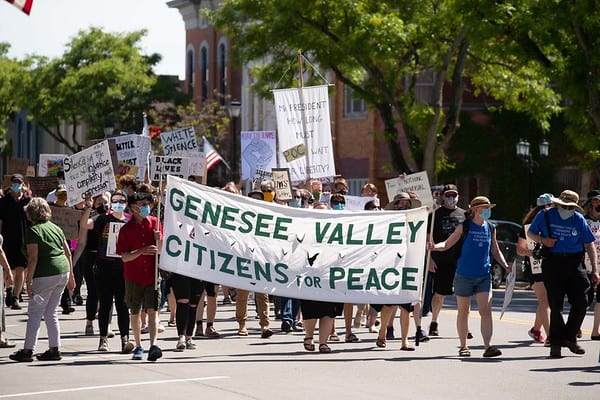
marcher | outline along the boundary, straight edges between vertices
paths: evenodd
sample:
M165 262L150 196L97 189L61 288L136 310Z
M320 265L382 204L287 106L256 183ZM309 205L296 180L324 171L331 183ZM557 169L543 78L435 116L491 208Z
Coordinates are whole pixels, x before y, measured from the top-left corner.
M495 230L488 221L491 215L491 208L495 207L486 196L476 196L469 204L469 210L465 214L465 223L458 225L448 239L439 243L428 242L428 248L433 251L445 251L457 244L460 250L455 277L453 282L458 304L457 327L460 343L459 356L466 357L472 355L467 345L468 325L468 319L470 311L471 297L475 296L481 321L481 332L485 348L483 357L496 357L502 354L498 348L491 345L493 326L491 310L492 298L492 291L490 270L491 266L490 254L509 272L511 268L505 260L498 246ZM468 232L464 231L468 228Z
M593 190L588 193L587 200L584 206L585 216L586 221L595 237L594 245L596 249L597 257L600 257L600 190ZM600 288L596 285L588 297L588 299L592 299L595 291L595 296L596 302L594 308L594 316L591 335L591 340L600 340ZM586 267L591 273L591 264L588 256L586 259Z
M158 322L158 311L161 295L156 282L156 255L162 245L162 228L156 217L150 215L152 198L150 194L136 193L128 198L129 207L132 213L132 219L121 228L117 242L116 251L122 258L124 265L124 272L126 296L126 301L131 313L131 322L136 344L132 359L141 361L144 352L141 341L141 323L140 314L143 302L148 316L148 325L150 340L150 347L148 353L148 361L155 361L162 356L162 350L157 346Z
M1 234L0 236L0 293L4 293L5 287L5 280L8 285L12 285L13 281L12 273L8 261L4 252L2 248L3 238ZM9 342L7 338L4 337L4 333L6 329L6 323L5 306L4 302L0 300L0 348L12 348L16 346L14 343Z
M544 341L541 331L543 326L547 338L549 333L549 307L546 289L543 282L542 271L542 261L533 257L534 243L527 239L526 232L529 225L535 216L539 211L552 206L552 195L546 193L539 196L536 202L537 206L529 211L523 219L523 225L518 239L517 254L524 257L523 263L525 273L534 292L538 301L536 310L536 314L533 326L527 333L536 343L546 343L549 347L550 343L549 340Z
M60 350L60 329L57 310L65 285L72 291L75 286L71 254L69 246L61 228L51 222L51 209L44 198L33 198L24 210L32 224L25 234L24 240L27 256L27 271L26 280L29 299L28 308L28 316L24 348L11 355L10 359L20 362L33 362L33 352L37 343L40 325L43 317L47 329L49 349L44 353L37 355L37 359L43 361L56 361L62 358Z
M568 347L574 354L584 354L585 350L577 343L577 336L586 313L587 305L587 293L590 289L590 283L583 264L584 256L583 248L590 258L592 283L595 287L598 283L597 257L594 243L595 237L580 211L579 196L576 192L569 190L564 190L558 198L553 198L553 203L557 206L539 212L535 217L529 229L531 239L550 249L544 258L542 272L544 281L547 291L550 308L550 341L551 347L550 358L562 358L561 347ZM565 294L572 306L565 324L562 313Z

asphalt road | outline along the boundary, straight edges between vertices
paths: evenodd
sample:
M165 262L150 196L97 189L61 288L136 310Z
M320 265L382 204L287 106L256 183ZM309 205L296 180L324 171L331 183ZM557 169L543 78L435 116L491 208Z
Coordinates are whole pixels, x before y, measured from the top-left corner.
M84 337L84 306L76 307L76 313L61 317L63 360L56 362L15 363L7 358L14 349L0 349L0 399L157 399L161 398L262 399L372 399L376 398L411 399L588 399L597 398L600 383L599 342L590 341L592 318L591 311L585 321L581 343L587 352L581 357L563 349L563 359L548 359L549 349L540 344L533 344L527 334L534 316L535 298L531 291L516 291L510 309L500 322L498 318L504 292L497 289L494 293L494 343L504 352L500 358L488 359L482 358L483 346L479 332L479 319L476 311L471 313L470 328L475 337L470 342L471 358L458 358L454 300L449 298L440 318L440 336L420 345L414 352L400 351L400 340L392 340L384 350L375 346L376 335L361 327L355 331L361 340L357 344L340 342L331 344L333 352L329 354L308 353L302 347L303 333L284 333L280 331L280 321L271 321L275 334L270 339L261 339L257 320L248 321L249 337L238 337L233 305L219 306L215 327L224 335L219 339L197 339L197 349L175 353L176 328L167 328L158 341L165 355L158 362L132 361L130 355L121 355L118 336L109 340L113 352L97 353L98 337ZM7 310L7 337L22 348L27 315L25 309L21 311ZM36 352L42 352L48 347L43 323ZM343 319L337 320L338 333L343 333ZM428 326L430 318L424 318L424 326ZM411 334L415 333L411 321Z

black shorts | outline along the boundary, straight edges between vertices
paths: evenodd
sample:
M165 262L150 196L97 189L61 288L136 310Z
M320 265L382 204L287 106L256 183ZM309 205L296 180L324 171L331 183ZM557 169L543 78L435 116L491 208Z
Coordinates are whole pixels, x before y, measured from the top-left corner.
M192 278L179 274L173 273L169 279L176 300L186 299L190 299L190 304L198 304L198 300L204 289L203 284L204 282L197 279Z
M450 295L454 294L453 285L456 269L456 264L437 264L437 269L433 276L433 293L441 295Z
M411 312L414 310L414 306L410 303L403 303L405 304L401 304L395 305L401 307L406 310L406 311ZM374 304L370 304L370 307L374 309L378 312L382 312L381 311L384 306L395 306L394 304L390 305Z

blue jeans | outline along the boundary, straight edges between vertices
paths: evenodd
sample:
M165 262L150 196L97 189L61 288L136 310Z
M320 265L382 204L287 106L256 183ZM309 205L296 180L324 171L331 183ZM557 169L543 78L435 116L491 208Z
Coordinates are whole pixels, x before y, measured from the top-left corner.
M282 297L281 296L282 321L288 321L292 326L298 322L298 316L300 308L300 300Z

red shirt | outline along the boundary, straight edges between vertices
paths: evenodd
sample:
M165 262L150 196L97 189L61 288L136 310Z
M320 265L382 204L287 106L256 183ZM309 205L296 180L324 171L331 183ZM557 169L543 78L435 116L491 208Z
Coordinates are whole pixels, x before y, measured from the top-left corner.
M139 224L133 218L121 228L117 242L116 250L117 254L121 254L142 248L146 246L156 244L154 237L154 232L158 225L157 217L147 216ZM124 262L124 279L135 283L141 286L146 286L153 285L155 281L155 266L156 260L155 255L141 255L129 262ZM162 238L162 225L160 227L161 236Z

